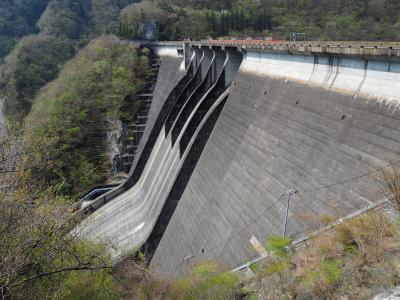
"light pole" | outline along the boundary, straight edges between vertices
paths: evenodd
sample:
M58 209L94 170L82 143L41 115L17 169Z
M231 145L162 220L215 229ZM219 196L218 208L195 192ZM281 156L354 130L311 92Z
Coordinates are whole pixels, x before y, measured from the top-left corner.
M190 261L195 257L192 255L190 255L186 257L182 260L185 262L186 262L186 274L188 278L189 272L189 265Z
M295 193L296 195L297 191L292 189L284 193L288 196L287 200L287 204L285 216L283 231L283 237L287 236L286 235L287 226L288 218L289 209L290 205L291 198Z

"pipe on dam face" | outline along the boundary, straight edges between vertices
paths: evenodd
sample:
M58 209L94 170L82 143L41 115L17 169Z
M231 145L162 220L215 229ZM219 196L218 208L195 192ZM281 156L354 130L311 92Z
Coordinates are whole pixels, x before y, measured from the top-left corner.
M92 239L100 239L111 244L110 250L115 258L123 255L125 250L130 250L141 246L145 243L152 232L169 194L176 193L173 189L174 184L187 157L192 145L201 129L207 123L207 134L203 133L200 143L205 144L207 138L215 123L216 119L214 111L220 111L222 101L226 99L228 93L225 69L229 64L229 55L226 54L224 64L219 73L216 82L224 82L224 89L212 92L214 104L210 106L197 125L198 129L192 136L187 150L183 152L179 151L179 144L172 145L170 135L165 135L165 125L161 128L147 161L137 180L133 186L127 189L129 185L125 184L125 189L119 190L120 194L109 202L95 207L97 199L91 206L97 209L76 229L80 236ZM202 69L206 71L207 67L202 68L201 63L210 63L204 61L204 52L195 50L191 61L197 61L196 54L202 54L197 70ZM183 91L188 87L196 72L193 72L191 79L180 81L187 84L180 84L181 92L176 92L176 95L182 95ZM190 155L190 165L194 167L200 154L197 146L196 155ZM209 123L205 122L212 114L214 122ZM189 123L195 112L194 110L186 123ZM210 102L211 95L203 96ZM178 106L182 103L175 103L171 108L172 112L174 105ZM232 61L238 68L239 66L233 58ZM138 171L133 169L133 174ZM179 189L185 188L179 185Z

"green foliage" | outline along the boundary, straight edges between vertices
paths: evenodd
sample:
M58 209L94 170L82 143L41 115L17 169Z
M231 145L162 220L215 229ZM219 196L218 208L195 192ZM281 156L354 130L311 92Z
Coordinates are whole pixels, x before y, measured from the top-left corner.
M332 285L338 283L342 278L342 272L337 262L333 260L327 260L323 262L322 263L321 268L323 272L325 280L328 285Z
M17 119L25 115L29 112L32 100L41 87L51 80L55 79L59 72L61 65L67 60L72 57L74 50L70 42L66 40L62 40L51 36L38 35L25 38L20 42L15 50L6 58L6 62L2 69L2 75L0 79L0 86L6 96L5 111L8 116Z
M107 148L106 134L110 127L108 120L119 119L121 115L121 108L130 106L134 107L127 111L134 115L139 106L135 105L135 96L143 88L148 68L148 58L143 55L139 57L135 46L122 46L117 38L110 36L106 36L92 42L64 67L58 78L42 91L35 100L31 113L26 123L26 129L25 142L34 156L28 154L23 161L26 172L25 179L30 182L35 182L39 186L56 186L60 194L67 195L78 195L95 184L103 182L108 175L109 165L109 160L106 156Z
M38 22L38 26L41 32L50 35L64 37L72 39L78 39L85 25L86 13L83 0L52 0L49 4Z
M0 2L0 58L7 53L15 46L10 55L5 59L5 63L1 70L0 85L2 96L6 99L5 108L8 119L20 120L30 111L31 103L41 87L56 78L62 65L75 54L75 48L83 46L92 38L102 34L117 31L120 9L134 0L47 0L20 0L4 7ZM38 35L26 36L17 43L18 39L27 34L36 32L40 31Z
M122 12L122 16L119 34L124 37L133 38L142 38L139 25L150 20L157 22L159 39L182 39L188 37L192 39L199 39L211 37L218 37L240 33L264 33L282 35L287 37L290 32L305 32L313 39L355 40L370 39L396 40L400 38L398 29L400 25L400 5L398 1L392 0L364 0L356 1L316 0L294 1L263 0L205 1L175 0L169 1L162 0L155 1L145 0L140 3L130 5Z
M290 238L286 237L275 236L268 239L268 244L267 249L272 253L278 257L282 258L286 258L288 255L288 247L291 245L292 241Z
M73 300L103 300L101 299L108 300L121 299L123 295L122 290L116 283L112 275L111 270L102 270L97 272L83 271L72 271L61 284L59 291L57 291L56 296L58 299Z
M101 34L113 32L117 30L120 9L134 0L98 0L94 1L84 0L52 0L49 4L39 20L38 25L41 32L58 37L66 37L75 40L87 40Z
M105 245L79 240L72 230L75 224L68 211L70 203L67 199L56 196L51 189L39 193L16 184L17 180L2 173L0 177L0 181L13 186L12 191L0 191L0 246L0 286L3 299L119 299L121 294L118 285L114 280L112 274L112 262Z
M269 241L269 248L274 254L258 265L256 269L256 282L263 287L259 290L266 299L335 299L339 298L358 299L371 299L383 289L389 289L396 286L400 283L400 262L398 256L398 252L400 241L398 226L398 221L392 220L382 211L374 211L347 221L325 232L319 234L303 245L287 253L284 251L288 242L278 238Z
M218 268L218 264L215 262L205 262L195 266L192 270L191 275L188 281L181 280L177 282L181 291L180 297L184 299L212 299L216 300L231 299L235 297L239 291L238 286L239 281L236 275L230 272L221 272Z
M131 290L129 299L146 299L151 300L155 299L172 300L214 300L237 299L244 299L244 291L240 284L240 280L236 274L222 271L217 262L210 261L197 264L193 267L187 270L187 275L184 277L175 278L171 276L167 277L161 276L147 271L143 266L143 262L136 260L128 259L118 265L114 273L122 284ZM141 254L135 254L135 258Z
M35 24L44 10L49 0L21 0L19 1L0 1L0 58L5 57L14 46L17 40L23 36L36 32Z
M278 259L276 260L270 260L272 261L268 263L265 268L266 273L271 275L276 274L280 274L284 272L288 269L289 266L287 261Z

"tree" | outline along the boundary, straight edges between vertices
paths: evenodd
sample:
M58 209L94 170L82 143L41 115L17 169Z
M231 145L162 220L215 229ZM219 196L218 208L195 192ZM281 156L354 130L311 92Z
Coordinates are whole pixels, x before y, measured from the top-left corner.
M115 295L120 293L112 281L111 273L112 267L110 258L103 245L95 245L90 242L78 240L71 231L76 221L71 217L68 200L54 196L51 189L41 193L22 184L19 175L23 170L16 168L16 159L26 150L20 142L21 131L10 128L9 135L0 140L0 275L0 290L2 299L40 299L47 298L51 295L66 295L70 293L69 289L78 285L88 275L92 275L93 285L85 288L99 295L110 293Z
M58 78L41 91L35 99L31 112L25 122L26 130L23 137L29 151L37 155L26 155L21 162L27 171L22 175L26 183L35 185L38 190L46 189L51 185L59 195L66 195L77 198L84 192L97 184L103 183L109 177L110 161L107 155L107 132L111 130L112 120L118 120L126 115L133 119L139 108L136 104L136 95L145 87L148 68L148 57L143 53L138 52L136 45L121 45L120 40L113 36L105 36L92 42L64 67ZM48 151L38 151L44 145Z

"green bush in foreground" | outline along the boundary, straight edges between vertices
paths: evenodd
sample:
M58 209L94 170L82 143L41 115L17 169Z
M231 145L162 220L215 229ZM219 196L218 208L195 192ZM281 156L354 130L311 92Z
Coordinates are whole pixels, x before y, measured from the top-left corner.
M389 219L385 213L377 211L368 213L343 223L331 230L317 235L304 246L297 249L289 249L290 239L279 237L273 237L268 240L268 246L271 256L254 268L257 277L253 282L257 283L259 292L267 299L370 299L377 294L400 284L400 268L399 251L400 239L398 227L398 221Z
M33 201L32 195L20 189L16 183L19 179L13 174L0 172L0 182L9 184L10 190L1 189L0 197L0 289L3 299L119 299L122 294L112 275L112 264L110 256L106 250L106 245L97 245L91 242L79 240L71 230L76 223L71 219L69 200L54 195L50 190L36 194Z

